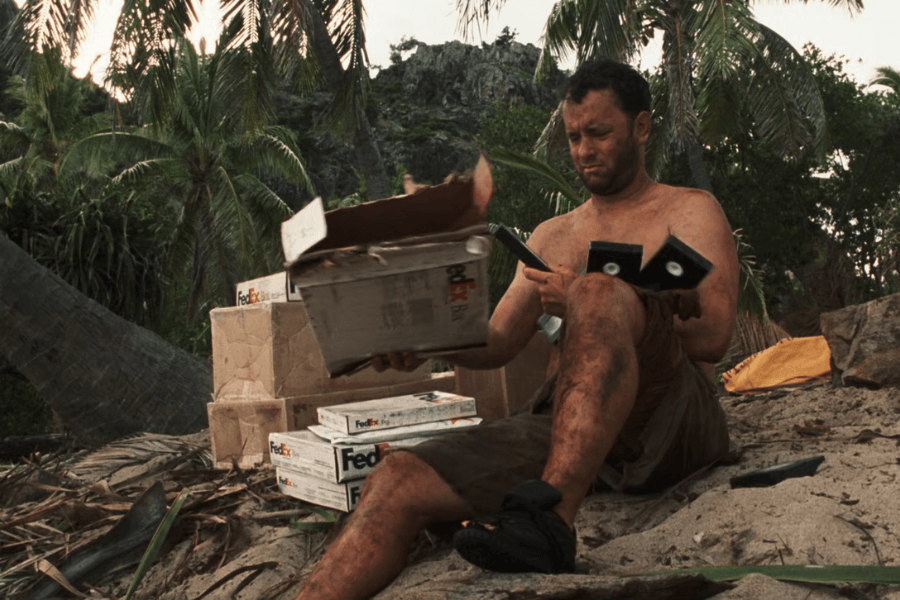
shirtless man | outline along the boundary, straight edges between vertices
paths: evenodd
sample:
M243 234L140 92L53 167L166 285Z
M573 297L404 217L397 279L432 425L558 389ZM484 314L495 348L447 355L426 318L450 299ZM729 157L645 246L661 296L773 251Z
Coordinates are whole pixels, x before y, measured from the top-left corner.
M512 359L534 335L538 318L545 313L564 317L565 329L551 359L544 399L525 413L390 454L369 474L358 506L295 600L367 598L391 582L405 565L408 549L419 531L432 523L470 519L454 536L454 546L468 561L496 571L574 572L576 511L591 485L599 481L619 491L661 489L719 458L728 451L728 433L713 387L714 365L724 355L731 337L736 311L738 269L732 232L717 201L704 191L666 186L653 181L645 171L644 150L651 128L649 86L634 69L603 59L580 66L566 87L563 114L572 160L592 197L577 209L538 225L528 243L553 269L552 274L518 266L516 276L492 316L487 347L454 355L451 361L472 368L497 368ZM649 293L600 272L578 276L585 264L589 242L601 240L643 245L645 263L671 234L713 262L714 269L695 291ZM413 368L421 362L410 354L396 353L380 361L380 367Z

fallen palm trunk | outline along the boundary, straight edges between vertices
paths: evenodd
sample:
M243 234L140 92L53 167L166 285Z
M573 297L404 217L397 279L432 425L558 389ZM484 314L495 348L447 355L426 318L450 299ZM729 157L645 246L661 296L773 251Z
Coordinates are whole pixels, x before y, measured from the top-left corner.
M833 583L865 583L883 585L900 585L900 567L873 565L869 566L843 565L824 566L814 565L751 565L743 566L707 567L681 569L661 572L655 574L675 574L698 573L715 582L723 582L739 580L750 574L760 574L781 581L828 584ZM649 575L654 573L642 574Z

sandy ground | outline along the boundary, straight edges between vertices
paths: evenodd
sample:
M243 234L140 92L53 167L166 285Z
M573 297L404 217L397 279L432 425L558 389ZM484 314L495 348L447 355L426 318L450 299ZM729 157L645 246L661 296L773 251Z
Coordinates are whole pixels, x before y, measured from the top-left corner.
M854 584L818 585L782 583L761 575L750 576L734 585L700 589L693 580L634 576L671 569L717 565L900 565L900 496L897 492L900 473L900 389L833 388L829 382L751 396L720 398L730 421L733 453L727 462L700 473L662 494L642 497L598 492L586 499L578 518L578 574L570 576L504 575L484 572L460 559L445 541L423 533L403 575L377 596L378 600L465 598L680 598L709 597L725 600L776 598L812 600L843 597L900 600L900 587ZM293 598L330 539L328 534L303 532L290 528L286 518L269 518L273 511L291 509L291 499L278 499L271 486L265 494L255 487L232 509L186 517L174 528L160 561L152 567L135 597L171 600ZM729 480L736 475L778 463L822 455L825 459L813 476L789 479L769 488L732 489ZM94 585L94 597L122 598L134 570L111 574Z

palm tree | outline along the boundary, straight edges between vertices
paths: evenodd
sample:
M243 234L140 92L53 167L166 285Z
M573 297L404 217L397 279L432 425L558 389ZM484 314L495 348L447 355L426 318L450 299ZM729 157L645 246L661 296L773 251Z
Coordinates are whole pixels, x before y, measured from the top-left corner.
M53 273L41 266L13 242L0 235L0 354L20 373L26 377L82 444L96 446L125 435L140 431L176 434L195 432L206 426L206 404L212 389L212 374L208 362L176 348L149 331L125 320L86 297Z
M228 67L228 92L241 101L246 128L258 127L272 108L268 103L277 80L274 74L286 76L307 87L324 83L333 96L331 125L351 136L357 159L357 168L364 175L369 193L375 197L390 195L389 180L364 112L368 76L364 29L364 10L361 0L299 0L295 2L279 2L271 0L223 0L227 36L223 41L230 50L243 49L248 51ZM177 71L172 49L184 36L196 17L191 0L126 0L118 19L110 52L109 82L148 111L148 120L159 122L173 106L164 99L175 89L174 77ZM72 57L83 42L97 3L93 0L72 3L65 0L26 0L11 31L11 42L24 42L13 48L13 56L21 60L24 52L42 52L46 49L58 49L64 58ZM155 94L156 102L146 101L151 94Z
M900 71L891 67L885 66L876 69L879 75L870 82L869 86L880 85L885 86L892 90L893 94L900 95Z
M228 61L239 60L244 51L221 48L211 56L201 57L190 43L180 42L174 48L176 74L174 93L165 98L175 118L125 130L113 130L92 135L75 144L62 168L66 170L84 164L89 151L109 153L112 148L123 166L111 182L154 198L167 214L173 215L174 237L171 246L172 274L186 273L191 284L188 315L192 322L208 290L222 304L230 304L237 281L274 269L273 259L277 256L278 225L291 211L285 202L259 179L265 175L278 175L300 183L313 190L291 131L275 126L261 126L248 130L244 126L247 120L229 92ZM159 90L150 91L148 103L160 105Z
M811 71L798 52L784 38L754 19L750 0L558 0L545 23L542 55L536 71L539 76L554 61L573 52L578 63L603 55L630 63L657 33L662 35L661 77L655 78L653 112L660 124L648 147L648 162L654 175L661 171L672 152L686 152L696 186L712 191L711 181L702 160L702 145L718 141L737 131L753 127L758 135L788 155L809 151L824 153L826 115ZM488 19L491 12L500 9L507 0L457 0L461 27L466 28ZM828 0L833 5L861 11L864 0Z

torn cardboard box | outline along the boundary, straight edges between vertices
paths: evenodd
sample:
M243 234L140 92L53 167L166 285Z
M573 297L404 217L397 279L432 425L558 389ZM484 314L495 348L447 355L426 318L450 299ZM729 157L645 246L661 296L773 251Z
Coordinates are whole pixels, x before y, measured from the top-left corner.
M378 373L369 367L346 377L330 378L303 302L268 302L239 307L218 308L210 311L211 326L214 396L217 401L234 401L258 397L283 398L350 390L382 387L430 379L430 364L426 363L414 371L406 373L391 369Z
M489 313L487 269L490 239L483 217L492 192L489 166L483 159L470 177L422 189L413 194L375 201L326 213L318 199L282 224L282 239L289 276L303 298L329 373L333 377L366 366L373 357L393 351L410 351L425 355L436 355L484 345L487 341Z

